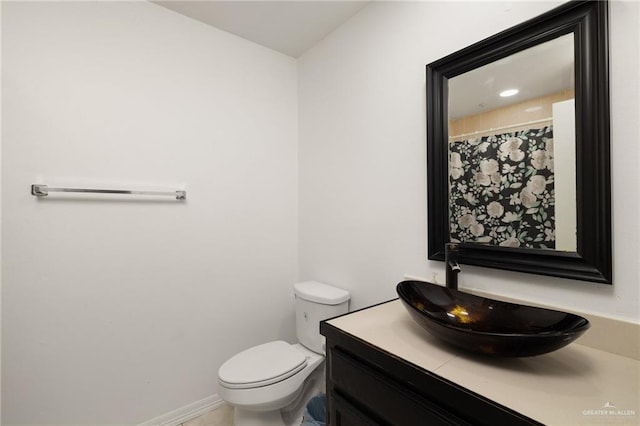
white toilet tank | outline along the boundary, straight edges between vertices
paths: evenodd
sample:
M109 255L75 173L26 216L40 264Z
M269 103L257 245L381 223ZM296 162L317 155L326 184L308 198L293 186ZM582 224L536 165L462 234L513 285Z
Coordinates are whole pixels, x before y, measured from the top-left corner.
M294 284L296 320L296 332L298 341L307 348L317 353L324 353L323 344L324 338L319 331L319 325L320 321L343 314L348 312L348 307L350 296L348 291L315 281L307 281Z

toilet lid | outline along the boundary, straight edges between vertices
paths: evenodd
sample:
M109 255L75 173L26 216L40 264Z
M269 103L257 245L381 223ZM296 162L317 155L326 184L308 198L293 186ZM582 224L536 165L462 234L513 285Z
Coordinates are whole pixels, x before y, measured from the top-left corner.
M303 353L287 342L281 341L275 341L250 348L237 354L223 364L220 368L218 374L221 383L227 388L252 388L276 383L294 375L306 366L307 360Z

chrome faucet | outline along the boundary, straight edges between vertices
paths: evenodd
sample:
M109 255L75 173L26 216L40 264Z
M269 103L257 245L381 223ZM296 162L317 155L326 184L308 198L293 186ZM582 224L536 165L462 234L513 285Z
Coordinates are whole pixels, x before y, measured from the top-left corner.
M446 287L448 288L458 290L458 275L461 269L458 263L458 257L460 249L458 243L445 243L445 256L446 278Z

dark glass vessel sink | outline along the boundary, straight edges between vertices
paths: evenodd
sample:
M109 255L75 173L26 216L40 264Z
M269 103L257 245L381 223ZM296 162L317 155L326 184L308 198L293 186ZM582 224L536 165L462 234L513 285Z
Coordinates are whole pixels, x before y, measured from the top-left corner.
M396 289L400 299L414 320L434 336L448 343L469 351L500 357L525 357L539 355L557 350L571 343L585 332L590 325L588 320L580 316L559 311L504 302L477 296L425 282L415 281L405 281L398 284Z

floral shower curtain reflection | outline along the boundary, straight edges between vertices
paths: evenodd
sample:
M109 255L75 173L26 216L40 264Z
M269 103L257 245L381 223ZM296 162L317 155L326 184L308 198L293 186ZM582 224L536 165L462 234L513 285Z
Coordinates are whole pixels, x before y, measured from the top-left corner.
M450 239L454 242L476 242L511 247L542 248L555 249L555 210L553 144L553 130L551 125L540 129L530 129L449 143Z

